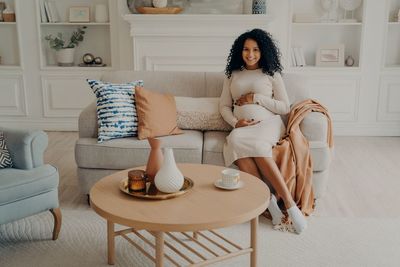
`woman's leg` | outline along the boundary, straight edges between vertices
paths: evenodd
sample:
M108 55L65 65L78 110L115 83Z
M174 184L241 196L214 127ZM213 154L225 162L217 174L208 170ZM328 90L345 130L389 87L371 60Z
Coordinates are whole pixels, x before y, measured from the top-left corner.
M277 192L282 198L289 215L292 220L296 233L300 233L307 228L307 223L303 214L298 208L291 195L287 187L283 177L280 171L275 162L272 158L268 157L255 157L254 160L257 166L265 177L269 180L274 188Z
M270 182L276 191L282 198L287 209L295 205L295 203L287 187L283 177L280 172L280 171L275 162L272 158L268 157L255 157L254 159L256 164L262 173Z
M249 158L242 158L235 161L235 165L237 165L239 169L240 170L244 172L248 173L261 179L261 176L259 172L256 164L253 158L247 157Z
M243 158L235 161L235 163L239 168L240 170L251 174L261 179L262 181L262 178L255 161L253 158ZM272 217L272 221L273 225L276 225L281 223L282 219L284 216L277 204L276 198L271 194L270 204L268 208Z

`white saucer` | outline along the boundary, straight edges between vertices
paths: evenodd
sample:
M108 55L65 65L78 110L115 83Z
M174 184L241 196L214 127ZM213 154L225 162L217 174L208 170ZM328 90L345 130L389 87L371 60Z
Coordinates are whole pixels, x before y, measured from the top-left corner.
M214 182L214 184L215 186L221 189L230 190L235 190L243 187L244 186L244 182L240 180L235 186L229 187L223 185L222 183L222 179L219 179Z

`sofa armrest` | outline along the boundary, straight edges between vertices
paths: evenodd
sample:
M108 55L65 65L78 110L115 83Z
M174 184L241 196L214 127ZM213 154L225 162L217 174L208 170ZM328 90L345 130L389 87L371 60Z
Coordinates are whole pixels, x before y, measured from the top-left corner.
M12 158L14 168L21 169L31 169L43 165L43 156L48 144L48 137L46 133L40 130L14 129L5 128L1 128L0 131L4 132L5 141Z
M97 138L98 134L97 112L97 109L96 102L93 102L90 104L80 113L79 118L78 125L79 133L79 137L96 138Z
M321 141L327 143L328 123L327 119L324 114L323 114L319 112L311 112L304 118L300 124L300 128L304 136L310 141Z

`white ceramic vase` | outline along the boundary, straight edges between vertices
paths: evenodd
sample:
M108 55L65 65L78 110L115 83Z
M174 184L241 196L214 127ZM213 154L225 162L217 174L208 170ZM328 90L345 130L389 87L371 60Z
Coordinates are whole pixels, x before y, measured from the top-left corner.
M75 48L64 48L57 51L56 52L56 60L59 66L72 66L74 63L74 56Z
M168 1L166 0L152 0L152 3L154 7L159 8L163 8L167 6Z
M95 22L100 23L104 23L108 22L108 13L107 6L104 4L98 4L96 5L95 6Z
M160 191L166 193L171 193L178 192L182 188L184 181L184 177L176 165L172 148L164 148L164 159L163 163L161 167L157 173L154 180L156 188Z

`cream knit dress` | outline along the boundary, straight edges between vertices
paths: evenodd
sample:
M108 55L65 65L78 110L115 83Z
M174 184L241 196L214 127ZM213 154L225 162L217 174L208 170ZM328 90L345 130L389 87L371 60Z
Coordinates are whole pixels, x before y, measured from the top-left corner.
M225 121L234 127L238 120L243 119L253 119L261 122L257 124L238 128L234 128L226 139L223 151L226 166L230 166L237 159L249 157L272 157L272 148L279 140L285 131L285 127L280 116L288 113L290 109L289 101L281 75L276 72L273 77L263 73L261 69L251 70L244 69L239 71L234 71L230 79L225 79L219 105L221 114ZM254 92L253 104L248 104L240 106L232 104L242 95Z

